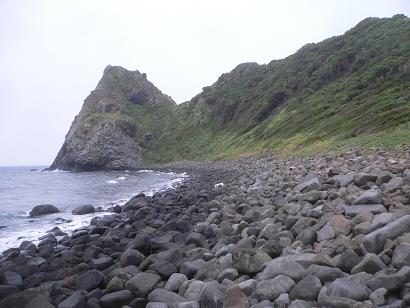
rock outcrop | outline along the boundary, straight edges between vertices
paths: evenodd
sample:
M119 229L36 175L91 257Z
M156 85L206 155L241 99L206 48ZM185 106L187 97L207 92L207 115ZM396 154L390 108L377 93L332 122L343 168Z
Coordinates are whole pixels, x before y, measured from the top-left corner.
M134 169L140 167L142 162L142 147L150 138L151 134L147 129L146 119L140 122L133 116L134 108L139 108L142 115L147 112L147 118L151 117L149 113L161 108L174 106L175 102L170 97L165 95L146 79L146 75L136 71L129 71L121 67L107 66L102 77L95 90L87 97L81 110L74 120L69 131L66 136L65 141L56 158L49 169L56 169L76 171L88 171L110 169L116 170L127 169Z

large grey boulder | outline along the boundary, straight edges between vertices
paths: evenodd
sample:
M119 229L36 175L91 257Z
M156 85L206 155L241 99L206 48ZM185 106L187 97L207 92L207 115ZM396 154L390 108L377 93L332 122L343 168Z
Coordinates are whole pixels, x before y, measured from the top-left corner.
M205 286L205 282L198 280L193 280L189 281L182 287L180 291L180 295L184 295L182 296L188 300L199 301L202 290ZM185 291L186 284L188 286Z
M262 280L257 283L256 294L257 297L260 301L265 300L275 300L280 294L289 292L295 283L292 279L287 276L279 275L272 279Z
M388 224L383 227L372 232L368 234L363 237L363 244L367 251L374 253L378 253L382 251L385 243L387 239L393 240L404 233L410 232L410 215L406 215Z
M35 297L28 303L28 304L23 307L26 308L55 308L55 306L51 304L51 298L48 296L43 295L39 295Z
M145 297L161 280L160 276L156 274L146 272L142 272L135 275L134 277L127 281L126 286L125 284L126 289L130 290L134 295L141 297Z
M10 271L6 271L1 273L0 274L0 284L5 285L18 287L22 285L22 276L18 273Z
M224 302L224 292L223 288L220 284L215 281L208 281L210 282L206 282L200 293L199 300L200 307L210 308L217 307L222 307L222 306Z
M361 259L360 258L354 250L348 249L340 256L340 257L338 261L337 266L339 268L343 271L349 274L353 267L354 267L359 263Z
M253 248L236 248L232 253L233 263L233 267L237 269L240 273L249 274L254 274L260 272L263 264L266 262L271 260L271 258L268 254L263 251L259 249Z
M367 287L359 282L359 281L346 278L341 278L334 280L330 285L327 290L329 297L343 297L353 299L359 301L367 300L371 292Z
M392 260L392 265L396 268L400 268L404 266L410 266L410 243L402 242L395 248Z
M95 212L95 210L94 206L90 205L85 205L77 207L71 211L75 215L81 215L93 213Z
M100 298L100 303L103 308L120 308L129 303L132 299L132 293L128 290L123 290L115 292L106 294Z
M179 273L173 273L169 278L165 285L165 289L173 292L177 292L183 283L188 280L187 276L183 274Z
M348 185L354 181L354 178L356 174L354 172L350 172L346 174L337 175L333 177L333 178L338 185L342 187L344 187Z
M352 274L358 273L360 272L364 272L368 273L373 274L387 267L385 265L378 256L372 253L369 253L365 255L365 256L357 265L352 268L351 273Z
M56 213L60 212L60 210L56 207L54 205L48 204L42 204L44 205L39 205L34 207L29 213L30 217L38 217L44 215Z
M246 308L250 307L248 299L246 295L238 285L233 285L229 287L228 287L225 293L225 297L223 307L226 308Z
M383 200L381 193L379 191L372 189L366 191L354 200L353 204L357 205L360 204L380 204L384 201Z
M332 282L337 279L339 278L343 278L346 274L340 269L327 266L323 266L315 264L311 264L307 270L308 273L315 276L319 278L319 279L323 284L328 282Z
M175 303L188 301L186 299L176 293L163 289L154 289L153 291L148 294L148 300L152 302L163 302L168 304L169 305Z
M345 215L348 216L353 217L361 213L365 212L369 212L373 214L378 214L386 212L386 208L383 205L379 204L361 204L359 205L345 206L344 209Z
M193 278L196 274L198 270L202 268L206 263L205 261L201 259L198 259L190 262L189 261L185 262L181 265L180 272L180 273L185 275L189 278Z
M296 186L294 189L296 191L304 193L315 190L321 190L322 188L322 186L319 179L316 177L312 179L304 182Z
M142 261L143 261L145 257L142 253L137 250L133 249L127 249L122 255L120 261L121 261L121 265L124 267L131 265L139 266Z
M250 279L243 281L237 284L241 289L247 296L251 296L255 291L256 290L257 282L255 279Z
M85 307L86 299L86 298L80 291L76 291L71 295L58 304L57 308L80 308Z
M299 281L306 275L306 271L304 267L298 263L293 261L290 261L274 259L266 264L266 266L259 277L262 281L263 280L274 278L280 275L285 275L291 278L295 281Z
M89 291L102 286L105 282L105 275L99 271L94 269L95 270L90 270L76 277L75 282L76 289L81 290L85 290Z
M315 300L316 300L317 297L322 287L322 284L320 280L316 277L312 275L308 275L298 282L292 289L289 294L291 299Z
M391 222L392 222L399 217L397 214L389 213L382 213L374 216L371 222L369 231L371 232L380 228Z

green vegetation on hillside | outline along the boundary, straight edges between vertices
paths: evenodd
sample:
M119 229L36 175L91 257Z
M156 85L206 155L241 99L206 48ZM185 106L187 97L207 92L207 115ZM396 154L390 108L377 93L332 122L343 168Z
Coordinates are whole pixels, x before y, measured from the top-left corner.
M330 38L319 43L306 45L293 55L281 60L275 60L266 65L251 63L241 64L229 73L223 74L213 85L204 88L202 92L190 101L176 107L148 112L156 118L147 124L155 133L155 138L145 147L144 162L151 163L188 159L212 159L233 157L246 152L274 151L292 155L339 148L347 145L384 146L410 142L410 20L406 16L397 15L391 18L368 18L341 36ZM129 114L143 123L148 116L132 105Z

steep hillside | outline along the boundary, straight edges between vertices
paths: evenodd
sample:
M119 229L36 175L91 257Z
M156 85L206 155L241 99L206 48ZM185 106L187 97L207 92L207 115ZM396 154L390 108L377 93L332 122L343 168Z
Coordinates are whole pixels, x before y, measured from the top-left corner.
M244 152L268 150L292 152L373 140L377 134L381 134L376 144L391 136L391 142L410 142L409 132L410 110L410 21L406 16L397 15L392 18L367 18L343 35L328 39L316 44L307 44L293 55L281 60L275 60L266 65L251 63L240 64L229 73L224 74L212 85L207 87L190 101L177 107L180 120L170 134L163 134L160 139L150 144L145 152L146 161L157 161L229 157Z
M343 35L330 38L316 44L308 44L289 57L262 65L255 63L243 63L228 73L222 74L217 81L189 101L177 106L170 97L163 94L139 72L131 72L119 67L108 67L96 90L87 98L80 114L74 121L62 148L51 168L82 170L138 168L144 159L145 164L190 159L212 159L233 157L246 152L275 151L292 154L305 153L355 144L366 145L386 145L410 142L410 19L403 15L397 15L390 18L367 18Z

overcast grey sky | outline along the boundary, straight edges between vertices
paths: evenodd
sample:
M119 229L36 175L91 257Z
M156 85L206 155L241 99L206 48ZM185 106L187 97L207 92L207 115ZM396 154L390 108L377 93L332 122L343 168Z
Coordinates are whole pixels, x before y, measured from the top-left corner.
M211 84L223 73L231 70L239 63L252 61L263 63L288 56L307 43L320 41L331 36L342 34L361 20L369 16L388 17L398 13L410 14L410 0L398 0L288 1L259 0L249 1L192 1L126 1L82 0L56 1L0 0L0 165L11 165L50 164L57 153L74 117L79 111L85 98L95 87L106 64L119 65L131 70L137 69L147 73L149 80L165 93L172 96L177 103L189 100L205 86Z

